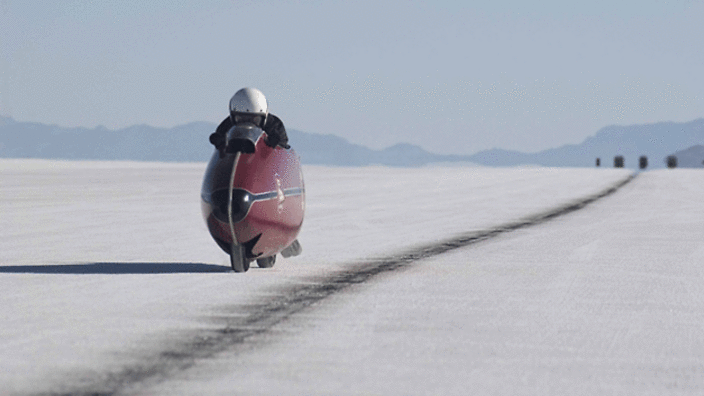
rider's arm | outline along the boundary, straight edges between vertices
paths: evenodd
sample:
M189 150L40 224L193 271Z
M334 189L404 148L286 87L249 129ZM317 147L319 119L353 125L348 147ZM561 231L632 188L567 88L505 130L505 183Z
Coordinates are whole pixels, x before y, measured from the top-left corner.
M286 131L283 122L276 116L270 113L267 117L263 130L267 133L268 137L266 144L271 147L275 147L278 145L287 149L291 147L288 144L288 139Z
M210 135L209 140L215 147L219 149L225 146L226 140L226 133L233 125L230 115L224 119L216 129L214 133Z

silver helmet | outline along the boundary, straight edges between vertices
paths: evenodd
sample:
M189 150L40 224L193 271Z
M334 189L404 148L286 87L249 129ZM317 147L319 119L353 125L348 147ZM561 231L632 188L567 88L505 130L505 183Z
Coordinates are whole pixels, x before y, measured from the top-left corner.
M257 89L253 88L242 88L234 94L230 101L229 108L232 119L234 123L249 122L262 126L264 123L268 114L268 107L266 99L263 93Z

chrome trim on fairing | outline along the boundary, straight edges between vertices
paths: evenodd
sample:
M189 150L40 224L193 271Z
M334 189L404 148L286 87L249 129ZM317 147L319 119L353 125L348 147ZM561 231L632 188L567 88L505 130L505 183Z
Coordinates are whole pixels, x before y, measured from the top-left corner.
M201 193L201 199L213 207L213 213L216 218L224 222L229 222L229 214L228 201L233 202L232 211L232 217L233 223L237 223L245 218L250 210L254 202L276 199L279 195L279 190L256 194L251 193L246 190L237 188L232 190L232 197L227 189L222 189L215 191L211 194ZM301 187L282 189L284 197L299 196L305 194L305 189ZM233 207L237 204L237 208Z
M302 187L297 187L295 188L291 188L283 189L283 192L285 196L297 196L302 195L305 193L305 189Z

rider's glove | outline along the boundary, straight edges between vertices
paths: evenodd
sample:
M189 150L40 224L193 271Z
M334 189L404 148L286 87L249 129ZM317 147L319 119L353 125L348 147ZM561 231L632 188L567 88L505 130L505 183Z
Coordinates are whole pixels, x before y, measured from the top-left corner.
M267 137L265 140L266 145L274 149L277 145L285 149L290 149L290 145L284 142L280 141L278 137L275 135L267 135Z
M210 135L209 139L210 143L214 145L217 149L220 149L224 147L226 142L225 136L221 134L215 133L214 133Z
M280 142L277 136L273 134L267 134L265 140L266 145L272 148L275 148Z

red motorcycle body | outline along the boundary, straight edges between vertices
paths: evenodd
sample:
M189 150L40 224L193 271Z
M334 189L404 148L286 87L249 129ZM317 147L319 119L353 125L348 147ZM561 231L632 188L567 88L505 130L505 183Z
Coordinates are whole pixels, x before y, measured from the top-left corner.
M243 132L240 127L233 127L228 134L227 148L215 150L207 167L201 191L201 203L203 216L212 237L224 251L230 254L232 245L242 245L247 260L275 256L295 241L302 225L305 209L305 191L300 160L294 150L277 146L273 148L266 144L266 134L258 128L249 128Z

